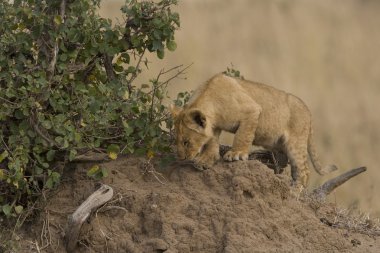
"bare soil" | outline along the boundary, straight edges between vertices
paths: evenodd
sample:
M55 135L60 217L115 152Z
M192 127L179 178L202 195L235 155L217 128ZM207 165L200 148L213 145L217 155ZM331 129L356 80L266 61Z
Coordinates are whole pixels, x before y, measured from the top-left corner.
M257 161L244 161L229 163L220 162L213 169L198 171L190 165L173 164L164 168L148 166L142 158L123 158L102 164L109 172L109 176L101 181L113 187L115 195L111 201L96 211L82 227L77 252L164 252L168 253L181 252L313 252L380 252L380 237L356 232L349 229L337 228L333 226L337 208L332 204L306 201L304 197L299 196L290 185L290 178L285 175L276 175L264 165ZM46 205L40 215L35 221L25 224L20 234L20 243L16 252L66 252L63 244L64 228L68 217L98 187L97 183L87 177L86 173L91 164L80 164L75 168L65 173L62 183L52 196L48 197Z

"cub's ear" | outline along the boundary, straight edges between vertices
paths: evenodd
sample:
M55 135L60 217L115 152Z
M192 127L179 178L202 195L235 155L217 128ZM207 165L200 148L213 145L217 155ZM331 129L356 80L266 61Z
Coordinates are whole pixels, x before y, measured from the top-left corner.
M170 104L169 107L169 109L171 113L173 118L176 118L182 110L183 109L173 104Z
M200 110L196 109L192 110L190 110L188 114L192 120L197 126L202 128L205 129L206 125L206 117Z

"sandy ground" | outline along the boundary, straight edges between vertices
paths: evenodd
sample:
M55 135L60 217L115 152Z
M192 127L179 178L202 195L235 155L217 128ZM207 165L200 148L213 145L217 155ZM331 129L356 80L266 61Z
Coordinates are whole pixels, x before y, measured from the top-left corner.
M380 252L380 238L361 234L345 229L334 228L331 224L337 218L335 205L305 202L290 186L290 178L285 175L276 175L264 165L256 161L225 163L221 162L210 170L199 171L188 165L179 165L147 167L142 159L134 158L122 158L102 165L109 171L109 176L101 182L112 186L115 193L113 199L91 216L82 228L77 252L164 252L168 253L203 252L331 252ZM40 215L34 222L26 224L20 233L22 245L16 252L65 252L63 245L64 228L69 215L96 189L96 183L85 175L90 165L81 165L65 174L61 185L48 199Z

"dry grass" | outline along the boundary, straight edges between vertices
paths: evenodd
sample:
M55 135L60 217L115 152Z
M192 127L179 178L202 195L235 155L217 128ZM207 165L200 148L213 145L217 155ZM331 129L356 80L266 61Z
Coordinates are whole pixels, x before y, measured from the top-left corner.
M335 216L333 221L331 221L333 227L342 228L347 229L347 230L373 236L380 236L380 222L378 218L373 218L367 213L361 212L357 212L351 209L343 208L337 208Z
M380 236L380 219L376 217L372 216L367 212L360 211L356 206L350 206L349 208L339 207L336 203L332 204L327 203L326 199L321 197L313 192L303 191L300 196L300 201L304 202L310 206L316 213L316 216L319 217L321 222L333 228L343 229L349 232L365 234L371 236Z

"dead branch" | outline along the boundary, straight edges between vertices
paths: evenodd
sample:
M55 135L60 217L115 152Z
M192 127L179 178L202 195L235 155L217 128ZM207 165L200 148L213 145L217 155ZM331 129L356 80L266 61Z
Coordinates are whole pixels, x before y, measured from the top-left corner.
M360 167L351 170L329 180L319 187L313 190L313 196L314 194L317 198L322 199L326 198L328 194L329 194L335 189L350 179L356 176L361 173L366 171L366 167Z
M93 212L99 207L109 201L113 196L113 189L107 185L103 185L88 197L76 210L71 216L69 216L65 231L65 235L64 240L67 253L68 252L73 252L76 246L82 225L88 218L92 212Z
M288 164L288 159L286 154L282 152L277 151L261 150L256 150L249 154L248 160L257 160L264 164L268 167L274 170L275 174L279 174L283 173L284 169ZM231 147L226 145L220 145L220 155L223 156L227 151L231 149Z

